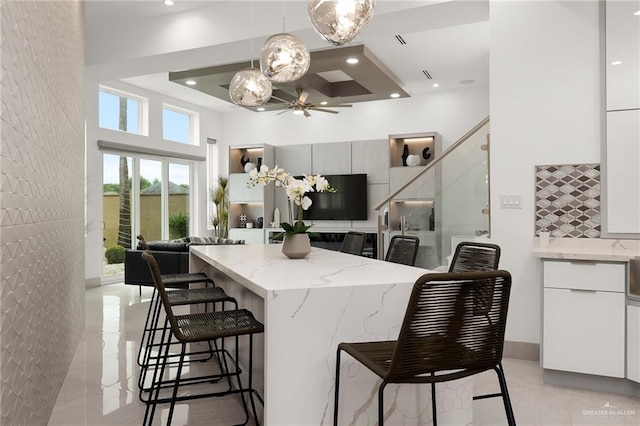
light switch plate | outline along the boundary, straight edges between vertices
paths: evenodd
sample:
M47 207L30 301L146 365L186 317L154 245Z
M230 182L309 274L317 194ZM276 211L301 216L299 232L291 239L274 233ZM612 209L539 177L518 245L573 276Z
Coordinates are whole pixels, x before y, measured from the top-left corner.
M500 195L500 207L503 209L522 209L522 196L518 194L514 195Z

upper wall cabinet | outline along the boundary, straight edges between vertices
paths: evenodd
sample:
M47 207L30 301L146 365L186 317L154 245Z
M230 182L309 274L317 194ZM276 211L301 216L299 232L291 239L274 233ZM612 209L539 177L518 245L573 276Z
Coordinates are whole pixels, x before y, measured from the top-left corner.
M602 203L602 236L610 238L640 238L640 204L638 200L640 192L640 174L638 170L638 156L640 152L640 0L621 1L617 0L608 0L604 3L605 51L603 58L606 74L606 136L603 141L602 160L603 184Z
M312 162L313 174L331 175L334 174L346 174L351 173L351 144L348 142L342 142L338 143L334 143L318 144L312 145Z
M632 1L606 0L606 83L607 111L640 108L640 17L638 13L640 9L640 1Z

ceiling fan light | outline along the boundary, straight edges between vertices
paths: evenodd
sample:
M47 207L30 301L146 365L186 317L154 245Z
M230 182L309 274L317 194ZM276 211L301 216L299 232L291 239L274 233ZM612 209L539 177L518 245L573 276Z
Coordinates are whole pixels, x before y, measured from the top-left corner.
M270 80L274 82L283 83L296 81L304 75L309 69L311 60L309 51L300 39L290 34L284 33L280 33L269 37L265 42L262 48L260 58L260 64L263 74Z
M373 16L374 0L308 0L308 16L313 26L323 39L334 45L339 46L350 43L355 37L371 20Z
M303 109L299 107L295 107L292 112L295 115L302 115L304 114L304 110Z
M245 68L235 74L230 83L229 88L229 96L234 103L241 106L253 107L265 104L271 98L272 92L272 86L271 81L264 76L261 71L255 68Z

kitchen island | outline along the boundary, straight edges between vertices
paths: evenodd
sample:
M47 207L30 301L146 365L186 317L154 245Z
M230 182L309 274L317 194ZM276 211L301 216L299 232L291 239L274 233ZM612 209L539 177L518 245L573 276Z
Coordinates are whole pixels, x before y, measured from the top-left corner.
M265 324L265 335L255 341L254 385L264 398L263 425L294 426L332 424L336 350L338 343L345 341L391 340L397 338L411 290L417 278L430 271L423 269L317 248L304 259L290 260L282 254L280 245L261 245L191 246L190 270L205 272L229 294L237 298L241 307L249 309ZM345 356L341 380L340 424L368 425L377 423L377 377ZM427 424L431 421L430 386L389 385L385 392L386 424ZM471 404L472 380L461 380L438 386L438 419L441 424L470 424L472 420Z

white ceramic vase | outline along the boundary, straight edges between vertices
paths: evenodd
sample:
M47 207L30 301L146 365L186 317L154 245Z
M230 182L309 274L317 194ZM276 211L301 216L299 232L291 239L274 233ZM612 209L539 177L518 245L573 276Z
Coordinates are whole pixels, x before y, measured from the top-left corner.
M286 255L289 259L300 259L306 257L311 251L309 236L308 234L291 234L289 235L285 235L282 248L282 253Z

